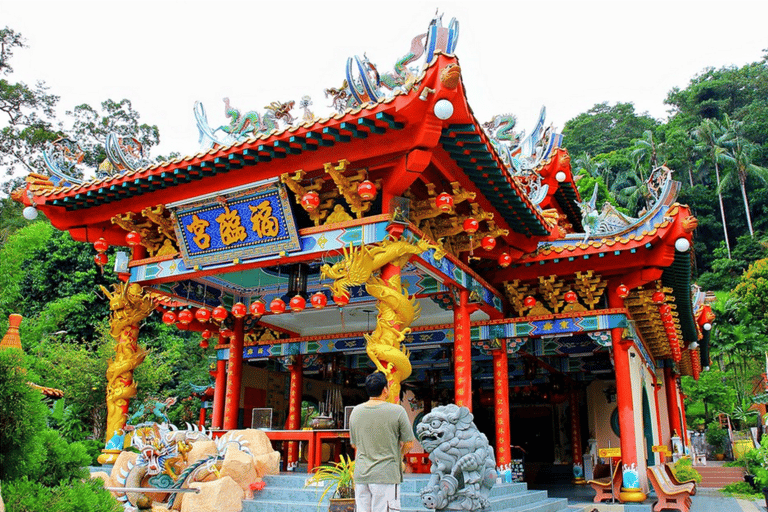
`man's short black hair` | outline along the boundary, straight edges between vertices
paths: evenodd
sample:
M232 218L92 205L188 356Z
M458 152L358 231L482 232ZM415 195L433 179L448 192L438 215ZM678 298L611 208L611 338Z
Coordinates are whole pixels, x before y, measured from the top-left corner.
M377 397L381 395L385 387L387 387L388 383L385 375L379 371L370 374L366 379L365 384L366 391L369 397Z

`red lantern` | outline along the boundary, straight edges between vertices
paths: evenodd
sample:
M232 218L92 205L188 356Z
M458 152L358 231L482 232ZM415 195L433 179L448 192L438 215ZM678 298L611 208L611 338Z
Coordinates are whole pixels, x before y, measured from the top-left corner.
M221 338L231 338L233 335L234 337L234 332L230 329L226 328L220 331L220 334Z
M209 342L206 340L208 339L204 339L200 342L199 346L203 349L207 349L209 346Z
M207 340L211 338L212 337L212 333L210 330L206 329L207 330L202 331L201 335L203 339Z
M623 299L628 297L629 295L629 291L628 287L622 284L616 288L616 292L618 296L618 297Z
M170 325L175 323L177 319L176 314L172 311L168 310L163 314L162 319L163 323L167 324L165 325Z
M106 240L102 237L95 241L93 244L95 250L100 253L106 252L107 248L108 250L109 245Z
M333 298L334 302L339 306L344 306L348 304L350 299L348 295L334 295Z
M125 237L125 238L127 245L132 247L140 244L141 242L141 236L138 232L134 231L130 231L132 232L127 233Z
M266 311L266 306L263 301L258 300L251 303L249 309L251 314L255 316L262 316Z
M512 261L512 257L507 253L503 253L499 256L498 260L498 264L503 268L505 268L510 265Z
M320 202L320 198L318 193L314 191L309 191L302 196L301 200L301 204L306 211L312 211L318 208Z
M673 318L671 314L669 313L664 313L660 315L661 320L665 323L668 323L673 321Z
M310 301L313 307L319 309L325 307L327 304L327 297L325 293L320 292L316 292L311 296Z
M177 317L179 322L185 325L188 325L194 318L194 316L192 312L188 309L183 309L178 313Z
M536 299L532 296L526 296L523 302L524 306L527 308L533 308L537 303Z
M232 306L231 311L233 316L238 319L244 317L247 313L247 309L245 305L241 302L237 302Z
M377 191L376 187L372 182L368 180L363 180L358 186L358 195L364 200L368 201L373 200L376 196Z
M306 305L306 301L301 295L297 295L290 299L289 304L292 311L299 312L305 309Z
M664 304L659 307L659 311L662 315L667 314L671 314L671 306L668 304Z
M106 265L108 262L108 256L104 253L99 253L94 256L94 260L97 265L102 266Z
M453 209L454 203L454 199L450 194L443 192L436 197L436 205L439 210L443 212L449 212Z
M657 291L653 293L652 298L652 302L657 305L662 305L665 301L665 295L663 291Z
M490 235L486 235L481 241L481 247L484 249L488 251L492 250L496 245L496 239Z
M569 290L564 294L564 298L565 302L571 304L577 301L577 294L573 290Z
M469 234L474 234L479 228L479 223L474 218L470 217L463 221L463 230Z
M212 310L212 316L215 320L219 321L222 321L226 319L228 315L228 313L226 309L222 306L218 306Z
M203 323L207 322L210 318L211 317L211 313L208 309L204 308L200 308L195 311L195 317L199 322Z
M279 298L274 298L270 303L269 309L275 314L279 314L284 313L286 309L286 305L284 301Z

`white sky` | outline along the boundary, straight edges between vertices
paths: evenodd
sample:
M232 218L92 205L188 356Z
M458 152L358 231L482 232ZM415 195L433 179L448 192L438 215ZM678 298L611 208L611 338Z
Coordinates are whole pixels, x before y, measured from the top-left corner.
M470 104L481 123L500 113L516 113L519 127L529 131L542 104L547 106L548 122L560 128L566 121L600 102L633 101L637 110L663 120L667 112L663 101L672 86L684 88L692 77L707 66L742 65L759 60L768 44L768 1L582 1L417 1L343 2L142 0L58 1L0 0L0 24L23 34L29 48L16 50L11 63L15 71L8 79L32 84L41 79L60 97L61 112L84 102L96 106L105 99L130 99L144 122L160 127L161 145L153 150L153 156L177 151L185 155L197 152L197 131L192 111L195 100L203 101L211 126L227 124L222 99L227 95L240 111L259 109L273 101L299 100L304 93L312 96L314 113L324 117L332 111L321 90L342 85L347 57L365 52L381 73L391 70L396 60L408 52L411 39L425 30L438 6L445 26L453 16L461 22L457 50Z

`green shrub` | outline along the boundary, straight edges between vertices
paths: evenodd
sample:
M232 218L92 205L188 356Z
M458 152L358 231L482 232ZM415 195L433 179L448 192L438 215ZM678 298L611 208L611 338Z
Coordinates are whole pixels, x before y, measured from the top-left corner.
M41 393L29 386L28 382L30 378L26 370L26 359L21 351L14 349L0 350L0 481L11 480L28 474L36 468L42 460L43 452L37 437L40 432L46 429L47 408L43 402Z
M717 421L712 421L707 427L705 436L707 443L711 445L715 451L715 453L723 453L725 448L728 437L728 432L720 426Z
M682 481L695 480L696 484L702 482L702 476L697 470L693 468L692 461L689 457L683 457L675 463L672 469L678 481Z
M86 448L81 442L69 443L55 430L43 430L38 438L45 452L44 459L33 476L37 481L43 485L51 487L68 482L73 479L85 479L89 477L87 467L91 462Z
M54 487L47 487L38 482L31 481L25 477L14 481L5 482L2 490L7 512L122 512L123 508L109 492L105 490L100 480L76 480Z
M745 482L734 482L723 487L722 492L728 495L733 495L746 496L751 497L756 495L760 496L762 494L755 490L749 483Z

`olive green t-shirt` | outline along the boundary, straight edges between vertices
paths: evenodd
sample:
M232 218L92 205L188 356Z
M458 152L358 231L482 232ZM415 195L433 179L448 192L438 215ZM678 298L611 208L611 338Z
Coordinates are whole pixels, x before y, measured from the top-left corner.
M350 441L357 449L354 477L356 483L369 484L398 484L403 481L401 461L400 443L412 441L414 437L406 411L402 406L386 402L373 405L360 404L355 407L350 416Z

